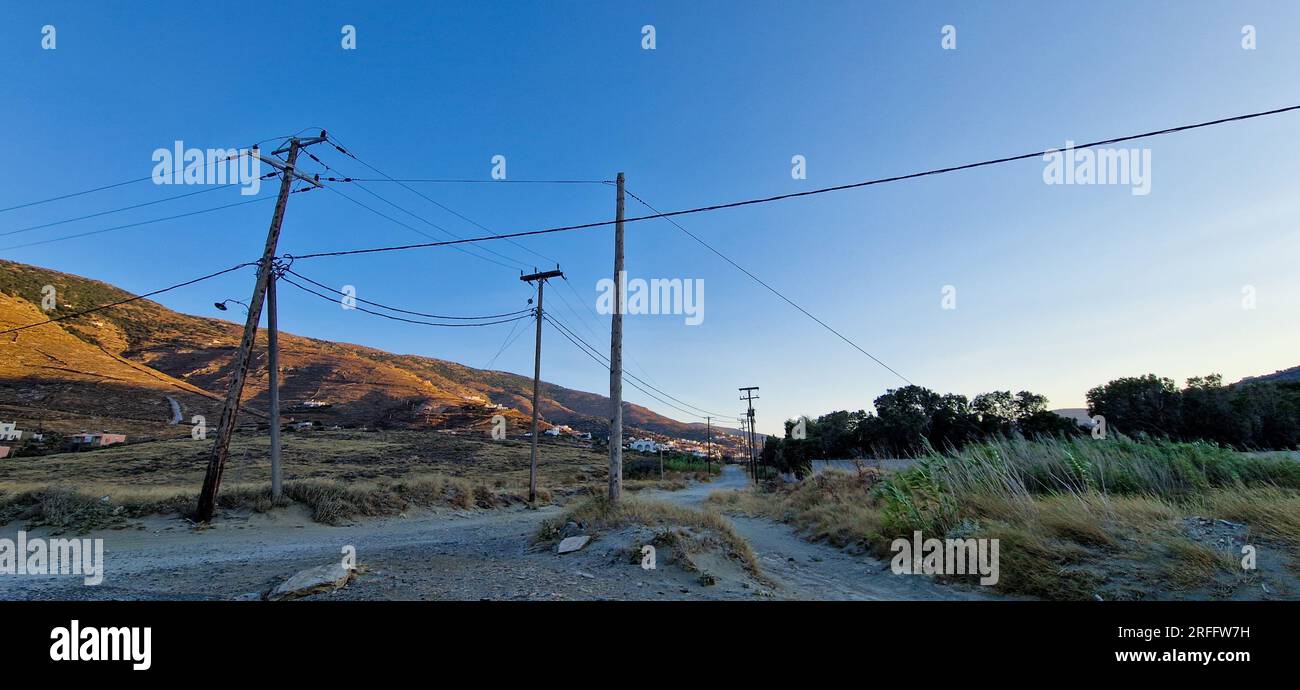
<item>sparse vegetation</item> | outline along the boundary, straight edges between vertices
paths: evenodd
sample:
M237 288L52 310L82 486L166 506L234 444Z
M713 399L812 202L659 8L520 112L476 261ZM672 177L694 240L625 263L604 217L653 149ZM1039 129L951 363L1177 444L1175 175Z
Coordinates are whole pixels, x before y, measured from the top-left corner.
M602 495L596 495L578 502L560 517L543 523L537 535L537 541L545 542L557 539L566 523L575 522L597 532L609 532L631 525L641 525L656 530L659 543L676 545L688 554L695 550L718 544L722 546L727 556L735 560L753 576L762 578L757 559L749 545L735 530L729 522L717 512L700 510L634 497L625 497L615 505Z
M707 463L703 460L680 455L664 458L662 465L663 477L665 481L678 480L683 481L688 480L705 481L721 473L721 465L717 462ZM623 467L624 480L648 480L660 478L661 465L659 458L657 456L648 458L633 458L626 461Z
M715 493L708 501L724 511L761 515L791 523L808 538L888 557L892 541L920 530L924 535L1001 538L1002 577L997 586L1004 592L1056 599L1139 597L1159 589L1229 591L1248 579L1227 544L1194 541L1183 524L1192 515L1247 524L1255 541L1273 539L1292 545L1300 541L1300 465L1291 459L1243 454L1209 444L1117 439L1102 441L1082 438L1063 440L1003 440L980 443L946 455L930 454L912 469L890 476L869 468L857 473L829 471L775 490Z
M349 482L321 479L313 479L285 482L282 503L273 503L269 484L237 485L225 487L218 498L222 509L245 509L262 512L296 503L306 506L315 521L334 525L356 517L377 517L395 515L412 508L446 506L458 509L491 508L527 502L526 486L490 486L455 477L424 475L395 480ZM84 487L52 486L0 493L0 525L19 520L28 527L48 526L61 531L84 532L93 529L124 527L127 519L154 514L189 515L197 501L197 487L184 491L160 487L124 490L99 486ZM538 502L547 503L553 499L550 491L538 490Z

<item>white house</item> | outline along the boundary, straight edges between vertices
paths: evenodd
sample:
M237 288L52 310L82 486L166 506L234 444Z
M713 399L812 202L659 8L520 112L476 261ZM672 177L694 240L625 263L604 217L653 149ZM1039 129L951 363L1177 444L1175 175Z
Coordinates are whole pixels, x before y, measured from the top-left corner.
M15 441L20 439L23 431L16 429L16 422L10 422L0 423L0 441Z
M634 441L630 444L630 448L635 451L652 453L660 451L660 445L651 439L639 439Z

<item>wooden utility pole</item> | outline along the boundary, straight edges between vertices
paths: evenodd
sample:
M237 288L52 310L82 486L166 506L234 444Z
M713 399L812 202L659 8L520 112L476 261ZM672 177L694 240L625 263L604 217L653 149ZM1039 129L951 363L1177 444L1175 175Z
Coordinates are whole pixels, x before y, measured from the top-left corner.
M707 430L706 461L706 471L711 473L711 417L706 417Z
M266 298L267 313L268 371L270 430L271 473L272 501L278 501L282 495L281 442L279 391L278 375L279 371L278 336L278 313L276 297L276 286L279 275L277 268L273 266L267 283Z
M564 276L557 266L556 270L537 273L521 276L520 281L531 282L536 281L538 290L537 305L535 310L536 320L535 365L532 402L530 474L529 491L529 504L535 503L536 499L538 457L539 392L542 336L543 301L544 284L547 278Z
M759 481L758 472L758 467L755 456L754 412L752 401L760 398L754 395L754 391L760 390L758 387L743 387L739 389L745 395L739 399L747 401L748 405L747 415L748 423L748 434L751 472L755 482Z
M625 179L624 173L618 172L616 180L616 213L614 259L614 280L615 288L613 310L611 321L610 386L610 398L612 406L609 439L610 458L608 488L608 497L611 504L620 501L622 482L622 347L624 288L624 219L625 197L624 191Z
M282 182L258 271L252 297L250 301L243 335L235 361L235 367L217 429L217 434L206 471L196 513L196 522L208 522L212 519L238 411L258 326L272 270L272 266L292 181L297 178L319 186L314 180L296 172L294 168L300 149L326 140L323 130L320 136L304 140L292 138L287 148L276 151L273 155L287 150L287 161L283 163L264 157L254 148L250 154L282 171Z

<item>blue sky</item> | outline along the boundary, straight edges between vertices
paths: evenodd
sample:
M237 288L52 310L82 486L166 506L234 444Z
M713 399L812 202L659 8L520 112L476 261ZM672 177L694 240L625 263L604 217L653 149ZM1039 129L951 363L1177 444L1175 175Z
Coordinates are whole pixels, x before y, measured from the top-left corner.
M814 2L280 3L228 2L209 7L135 3L118 8L53 2L36 7L5 1L0 33L0 129L7 164L0 167L0 207L150 174L157 147L237 147L308 128L326 128L366 162L395 177L487 179L493 155L506 155L509 178L609 179L625 170L629 189L664 210L816 188L1296 104L1295 75L1300 73L1300 6L1287 3L943 3ZM920 385L970 395L993 389L1034 389L1058 407L1082 406L1087 388L1117 377L1151 372L1179 379L1215 371L1230 380L1300 364L1300 272L1296 272L1300 113L1138 142L1152 151L1151 194L1137 197L1123 186L1045 185L1039 160L679 219L691 230ZM758 385L759 430L776 431L785 417L862 407L900 380L806 318L662 220L628 225L627 266L632 277L704 279L705 322L688 327L678 315L627 317L628 370L691 404L728 415L741 412L737 386ZM243 200L233 189L0 239L0 256L104 280L140 293L257 257L265 234L270 202L29 248L6 247ZM437 247L400 253L299 262L301 273L376 301L436 313L495 313L523 308L530 293L512 269ZM291 332L484 366L511 328L430 329L349 312L285 287L280 326ZM420 185L419 191L490 229L510 231L609 219L614 189L601 185ZM607 319L594 314L597 281L612 269L612 231L599 229L518 241L560 262L572 285L547 289L549 310L602 350L608 348ZM293 196L280 247L291 254L427 240L328 191ZM0 233L193 190L144 183L0 215ZM544 344L543 378L576 388L606 393L609 375L551 331ZM214 299L248 299L250 278L243 272L163 295L161 303L184 312L214 316ZM395 185L375 183L370 190L460 236L483 231ZM494 366L531 374L531 337L525 335ZM339 190L432 235L439 232L353 187ZM496 243L491 248L531 266L548 262L518 246ZM320 148L321 157L348 175L367 173L357 162ZM688 422L693 418L629 389L627 398ZM957 50L940 48L942 26L957 27ZM339 46L345 23L357 28L357 50ZM806 156L807 180L792 180L790 159ZM41 50L41 28L56 27L57 49ZM940 309L944 285L956 287L957 309ZM642 25L656 28L656 50L642 50ZM1255 26L1257 49L1242 49L1242 26ZM1257 308L1242 309L1243 287L1253 287Z

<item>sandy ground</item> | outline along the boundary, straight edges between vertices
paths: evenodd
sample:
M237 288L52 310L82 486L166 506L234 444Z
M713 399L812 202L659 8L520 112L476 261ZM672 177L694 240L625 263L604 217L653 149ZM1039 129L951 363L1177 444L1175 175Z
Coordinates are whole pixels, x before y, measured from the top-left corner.
M564 600L943 599L968 599L989 596L977 589L935 584L926 577L893 575L884 562L801 540L789 527L763 519L737 518L732 522L753 547L769 582L758 581L724 558L704 559L698 564L716 578L716 584L703 585L698 574L666 562L648 571L628 557L654 535L647 529L633 528L600 536L580 552L558 556L552 548L534 546L532 539L542 521L563 512L560 507L516 508L493 510L412 512L399 517L333 527L312 523L305 513L291 509L268 514L225 513L213 527L199 531L180 519L151 518L128 529L89 533L82 538L104 538L105 575L102 585L86 587L80 577L0 575L0 599L232 599L266 590L301 569L339 561L344 546L354 546L361 573L348 587L311 598L350 600ZM673 492L647 492L642 495L685 505L699 505L711 491L745 487L747 480L742 468L730 466L719 479ZM0 537L14 539L19 525L0 527ZM28 537L49 537L48 530L36 529Z

